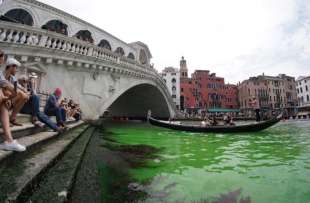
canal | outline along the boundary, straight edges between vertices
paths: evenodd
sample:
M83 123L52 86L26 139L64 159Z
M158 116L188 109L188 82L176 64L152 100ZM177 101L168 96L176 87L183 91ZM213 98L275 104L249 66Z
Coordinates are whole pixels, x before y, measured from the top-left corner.
M111 159L120 159L120 165L114 163L114 167L108 166L112 161L102 161L97 163L104 202L129 202L133 201L138 202L235 202L245 203L250 202L264 203L269 202L278 203L309 202L310 198L310 121L301 121L291 122L282 122L262 132L246 134L206 134L179 132L152 126L146 123L112 123L106 124L99 139L104 141L101 146L114 153Z

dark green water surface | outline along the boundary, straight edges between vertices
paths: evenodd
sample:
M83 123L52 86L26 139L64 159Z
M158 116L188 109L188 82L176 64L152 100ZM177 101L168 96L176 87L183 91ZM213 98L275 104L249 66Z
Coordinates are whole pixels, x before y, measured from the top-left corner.
M305 121L295 122L282 122L273 127L261 132L244 134L207 134L180 132L156 127L143 123L111 124L106 130L112 132L112 138L124 145L147 145L161 149L156 154L156 158L148 159L146 165L129 169L129 174L135 181L127 186L132 189L142 191L147 194L143 201L148 202L235 202L244 203L248 202L267 203L305 203L310 202L310 121Z

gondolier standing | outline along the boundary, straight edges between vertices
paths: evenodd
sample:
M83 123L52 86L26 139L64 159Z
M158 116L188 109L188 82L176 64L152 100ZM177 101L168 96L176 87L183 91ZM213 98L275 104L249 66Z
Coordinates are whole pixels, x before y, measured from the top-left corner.
M256 97L253 97L252 101L250 103L256 114L256 120L258 123L261 119L260 118L260 106L258 100L257 101Z

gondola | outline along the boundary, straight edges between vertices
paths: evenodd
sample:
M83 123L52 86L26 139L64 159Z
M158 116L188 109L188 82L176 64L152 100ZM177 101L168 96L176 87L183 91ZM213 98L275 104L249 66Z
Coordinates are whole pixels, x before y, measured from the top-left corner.
M259 122L255 123L239 125L229 126L222 125L214 126L208 126L188 125L184 125L172 122L158 120L154 118L149 114L148 115L148 119L149 123L155 126L157 126L171 129L181 131L193 132L212 133L229 133L250 132L255 132L263 130L268 128L274 125L280 121L282 117L282 114L279 115L269 120Z

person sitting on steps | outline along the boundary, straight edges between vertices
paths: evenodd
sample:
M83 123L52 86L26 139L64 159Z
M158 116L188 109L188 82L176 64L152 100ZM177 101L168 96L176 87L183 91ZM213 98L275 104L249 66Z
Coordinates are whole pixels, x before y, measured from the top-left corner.
M31 81L24 75L19 78L19 84L24 88L30 93L30 97L26 104L25 104L21 110L21 113L28 114L32 115L32 123L37 126L39 127L43 127L43 123L53 130L58 132L62 132L63 128L62 127L58 127L49 117L42 112L40 110L40 96L36 95L34 90L33 90Z
M29 98L29 95L25 89L19 85L15 76L16 72L17 72L17 68L21 66L20 62L13 58L8 58L6 62L6 67L4 72L3 73L4 79L9 82L9 84L5 90L5 91L7 95L11 95L12 99L11 100L11 107L12 111L10 119L10 124L18 126L22 126L22 124L18 123L16 120L17 115L20 111Z
M2 125L3 132L2 135L4 142L0 144L0 149L2 150L17 151L21 152L26 150L26 147L20 144L15 140L13 139L10 127L9 116L9 114L10 100L16 95L11 93L10 89L12 88L11 84L6 80L2 71L0 71L0 117ZM0 64L1 66L4 62L4 52L0 50Z
M56 116L57 126L60 127L66 128L65 124L66 118L66 113L65 109L61 106L59 102L61 97L62 93L60 88L56 88L56 89L53 94L50 95L47 101L44 109L44 113L49 116Z

